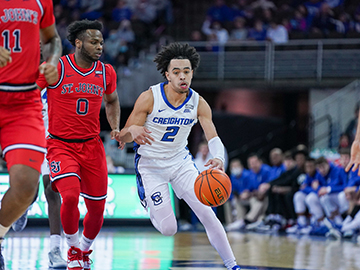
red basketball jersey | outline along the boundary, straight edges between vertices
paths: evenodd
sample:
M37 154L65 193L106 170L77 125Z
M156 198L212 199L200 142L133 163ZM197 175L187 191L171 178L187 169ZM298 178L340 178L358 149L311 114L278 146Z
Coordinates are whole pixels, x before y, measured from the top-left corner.
M38 69L40 62L40 29L48 27L55 23L55 19L53 13L53 5L51 0L0 0L0 45L11 51L12 62L5 67L0 69L0 90L7 91L27 90L36 89L35 82L39 74Z
M100 125L99 116L103 95L113 93L116 89L116 73L112 66L108 64L104 64L100 61L95 61L90 69L84 69L80 67L75 63L74 54L61 57L58 66L60 80L54 85L48 86L43 75L40 75L37 84L41 89L48 87L47 94L48 102L48 111L49 125L48 130L50 134L66 139L86 139L94 137L100 133Z

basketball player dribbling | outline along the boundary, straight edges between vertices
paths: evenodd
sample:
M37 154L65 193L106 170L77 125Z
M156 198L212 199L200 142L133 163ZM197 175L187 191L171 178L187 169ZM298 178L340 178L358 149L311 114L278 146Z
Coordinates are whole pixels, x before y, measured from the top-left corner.
M150 209L150 219L155 228L164 235L171 236L177 232L177 222L171 204L168 183L170 183L177 197L184 200L191 208L204 226L210 242L220 255L227 269L241 269L236 263L235 258L222 225L211 208L204 205L196 198L194 190L194 182L199 173L195 166L187 146L187 139L193 125L199 120L207 139L210 152L214 158L210 159L206 165L216 169L224 170L224 147L217 133L213 123L211 109L205 100L190 88L193 72L199 66L200 57L194 48L187 44L173 43L162 49L154 59L158 68L167 81L153 86L139 96L125 126L120 132L119 140L123 142L135 142L136 153L135 160L135 168L137 176L138 193L144 207Z
M42 107L40 92L36 88L35 82L40 71L50 85L58 80L57 66L61 52L61 40L56 31L52 0L46 0L13 0L11 1L1 1L0 12L0 143L9 173L10 181L10 186L2 200L0 212L0 245L11 225L23 214L34 198L37 188L41 165L44 159L45 147L45 132L41 113ZM50 44L49 53L46 58L47 64L39 68L40 58L40 39L43 44ZM0 270L5 269L5 264L0 248Z
M67 243L69 247L67 265L68 269L79 270L91 268L91 261L89 257L92 251L90 248L102 226L108 182L106 157L103 145L99 135L100 131L99 115L103 100L105 104L105 111L111 130L112 139L119 133L120 107L117 92L117 83L115 71L111 65L102 63L99 59L103 50L102 24L98 21L83 20L74 22L68 26L68 39L75 48L75 53L61 57L58 67L60 78L54 85L48 85L40 75L37 83L40 89L47 87L48 113L49 120L47 146L47 157L50 168L50 178L53 189L59 192L62 198L60 213L61 221ZM84 199L87 210L83 223L84 228L81 239L79 239L79 222L80 216L78 205L80 194Z

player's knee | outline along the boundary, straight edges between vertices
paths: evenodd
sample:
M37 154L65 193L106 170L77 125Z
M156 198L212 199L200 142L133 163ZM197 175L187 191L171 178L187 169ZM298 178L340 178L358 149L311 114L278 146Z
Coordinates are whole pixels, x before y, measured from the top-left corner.
M79 200L79 193L72 189L71 189L61 192L61 195L63 200L62 204L68 206L73 207L77 207Z
M311 194L307 195L305 200L307 205L311 205L316 204L316 202L318 199L317 195L314 193L309 193Z
M329 197L326 195L320 197L320 202L322 205L327 204L328 200L329 202Z

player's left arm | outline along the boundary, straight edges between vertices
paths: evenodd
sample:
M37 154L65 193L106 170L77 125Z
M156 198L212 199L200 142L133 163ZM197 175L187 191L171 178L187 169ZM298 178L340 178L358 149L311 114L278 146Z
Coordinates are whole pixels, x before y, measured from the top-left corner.
M210 168L215 168L224 171L224 167L225 155L224 145L222 144L221 140L218 136L217 132L212 120L212 114L211 109L207 102L200 96L198 108L198 118L207 140L210 154L214 157L208 161L204 166L210 166Z
M123 147L122 143L117 139L118 135L119 135L120 117L120 104L116 87L116 74L114 70L111 65L106 65L107 76L105 77L109 78L107 85L107 89L110 89L105 92L103 99L104 99L106 116L109 124L112 130L110 134L111 135L111 139L115 139L119 141L120 143L120 147Z

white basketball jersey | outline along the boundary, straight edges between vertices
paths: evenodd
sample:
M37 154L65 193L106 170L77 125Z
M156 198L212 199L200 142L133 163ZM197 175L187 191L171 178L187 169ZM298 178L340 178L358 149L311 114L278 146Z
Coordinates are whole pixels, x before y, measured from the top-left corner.
M45 89L41 90L41 97L43 105L42 113L43 117L44 124L46 137L48 136L48 111L47 94L47 88L43 88Z
M138 145L137 153L142 156L152 158L166 159L173 156L186 149L188 141L187 140L192 127L197 123L197 114L199 99L199 95L194 90L190 89L186 99L180 106L175 107L167 100L164 89L164 83L160 83L151 87L154 99L154 104L151 114L148 115L144 126L151 131L151 135L155 141L150 145Z

